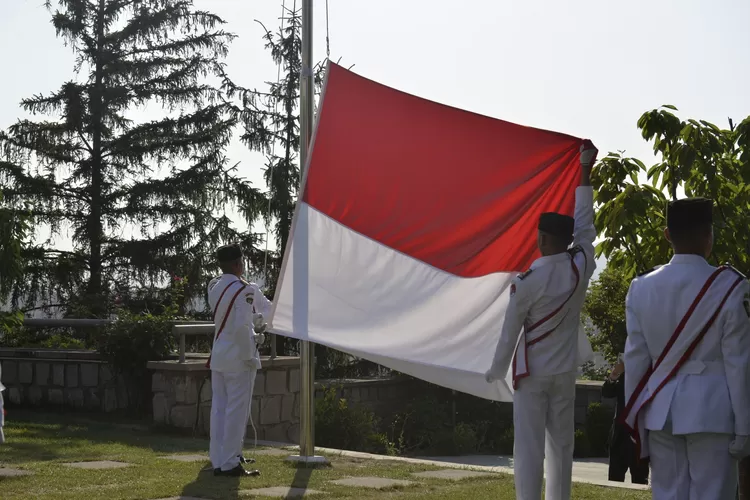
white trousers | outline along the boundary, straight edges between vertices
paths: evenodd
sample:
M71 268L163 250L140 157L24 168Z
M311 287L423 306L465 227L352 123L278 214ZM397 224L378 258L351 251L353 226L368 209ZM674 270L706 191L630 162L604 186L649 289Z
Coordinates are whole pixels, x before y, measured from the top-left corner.
M657 500L735 500L737 490L737 463L728 452L732 436L728 434L719 434L705 433L682 435L671 435L671 427L668 423L663 431L649 431L648 435L650 451L652 499Z
M210 423L210 447L209 451L210 459L214 468L219 468L226 471L235 468L239 463L239 457L242 453L256 375L256 369L237 372L228 372L212 371L211 375L212 393L212 405Z
M5 442L4 431L3 429L4 425L4 407L3 392L4 391L0 390L0 444L4 443Z
M571 493L574 435L574 412L576 371L552 376L530 376L521 380L514 396L514 474L517 500L541 500L543 473L546 468L546 485L545 500L569 500Z

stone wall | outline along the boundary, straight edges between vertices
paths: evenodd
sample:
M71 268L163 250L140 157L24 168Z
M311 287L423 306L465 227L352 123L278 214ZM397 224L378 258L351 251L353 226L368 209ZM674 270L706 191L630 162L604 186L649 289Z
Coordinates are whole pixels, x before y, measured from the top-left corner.
M197 356L182 363L175 361L149 362L149 368L152 372L153 412L154 422L158 424L192 431L206 436L209 432L212 392L211 388L210 371L205 366L206 358ZM252 420L259 440L299 443L299 357L280 357L275 359L261 358L263 367L256 376L252 405ZM253 439L253 429L250 425L247 432L248 439Z
M449 402L454 398L453 392L413 378L396 378L369 380L335 380L317 381L316 386L316 398L321 398L326 387L337 387L340 395L350 401L361 404L371 410L380 417L388 422L396 414L403 411L406 406L417 398L428 396L438 401ZM600 403L608 407L613 407L616 402L612 399L603 399L601 395L602 382L579 380L576 385L575 416L576 427L585 426L588 406L592 403ZM460 410L463 401L473 397L463 394L456 394L457 405ZM512 419L512 403L506 403L508 417Z
M128 408L129 402L125 384L115 376L110 368L95 352L87 351L0 348L0 362L2 366L2 381L7 388L5 395L6 404L107 412ZM192 354L185 364L173 360L148 363L152 372L153 418L155 423L207 435L209 431L211 396L210 370L205 368L205 356ZM299 357L285 357L271 360L264 357L262 370L257 373L252 406L252 418L259 440L299 443ZM341 396L367 407L387 422L414 400L427 395L441 402L451 402L455 397L459 411L468 399L475 403L480 400L464 394L458 394L409 377L385 379L317 381L316 396L321 398L326 387L339 385ZM575 420L578 427L585 425L587 408L590 403L601 402L608 406L614 405L614 401L601 399L601 382L579 380L576 390ZM253 431L249 427L247 436L252 439ZM511 406L508 402L507 413L511 415Z
M101 361L97 353L89 351L39 349L18 349L0 348L0 363L2 367L2 382L6 386L5 399L8 405L49 407L108 412L127 408L129 403L126 386L119 377L114 377L109 365Z

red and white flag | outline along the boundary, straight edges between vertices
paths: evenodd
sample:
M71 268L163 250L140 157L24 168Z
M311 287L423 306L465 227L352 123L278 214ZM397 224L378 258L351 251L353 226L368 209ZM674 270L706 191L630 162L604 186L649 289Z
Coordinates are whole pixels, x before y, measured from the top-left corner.
M376 83L330 63L317 118L301 199L298 203L274 301L270 327L275 333L328 346L442 386L492 400L511 401L513 393L507 383L488 384L483 378L491 363L503 322L512 277L528 268L537 255L536 237L539 214L550 211L573 214L574 191L579 181L579 148L583 140L568 135L521 126L428 101Z

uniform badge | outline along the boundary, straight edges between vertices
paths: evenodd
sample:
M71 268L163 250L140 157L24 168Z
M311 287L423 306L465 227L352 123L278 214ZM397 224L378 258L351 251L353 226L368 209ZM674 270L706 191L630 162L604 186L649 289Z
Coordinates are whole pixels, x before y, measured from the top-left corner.
M516 285L513 283L510 288L510 295L513 296L515 295L516 291ZM750 307L746 301L746 308L749 307ZM749 314L750 316L750 313Z
M247 303L252 305L254 302L254 296L253 292L249 292L251 293L246 294L246 301Z

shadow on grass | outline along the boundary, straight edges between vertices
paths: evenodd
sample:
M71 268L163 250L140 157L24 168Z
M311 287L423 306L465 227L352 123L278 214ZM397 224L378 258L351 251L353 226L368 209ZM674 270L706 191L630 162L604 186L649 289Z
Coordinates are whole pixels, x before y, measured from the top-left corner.
M296 471L290 487L302 490L302 493L307 491L312 477L316 470L326 469L330 469L331 465L326 465L308 466L304 464L291 465Z
M6 422L10 438L3 447L8 451L3 462L9 464L44 461L87 461L111 458L111 447L96 448L91 445L120 445L162 455L181 453L208 454L208 439L191 437L179 432L169 431L142 423L122 424L118 422L95 420L79 415L57 415L46 413L24 412L15 412L13 421ZM196 478L182 488L181 495L189 497L240 500L240 478L214 477L212 468L208 467L198 472ZM307 491L312 477L316 470L325 469L331 466L309 467L301 464L296 466L289 464L296 471L289 487ZM252 483L247 485L245 489L253 489Z
M238 500L240 497L240 477L214 477L212 467L206 467L199 472L195 480L183 487L181 495L185 497L202 498L212 498L224 500Z

